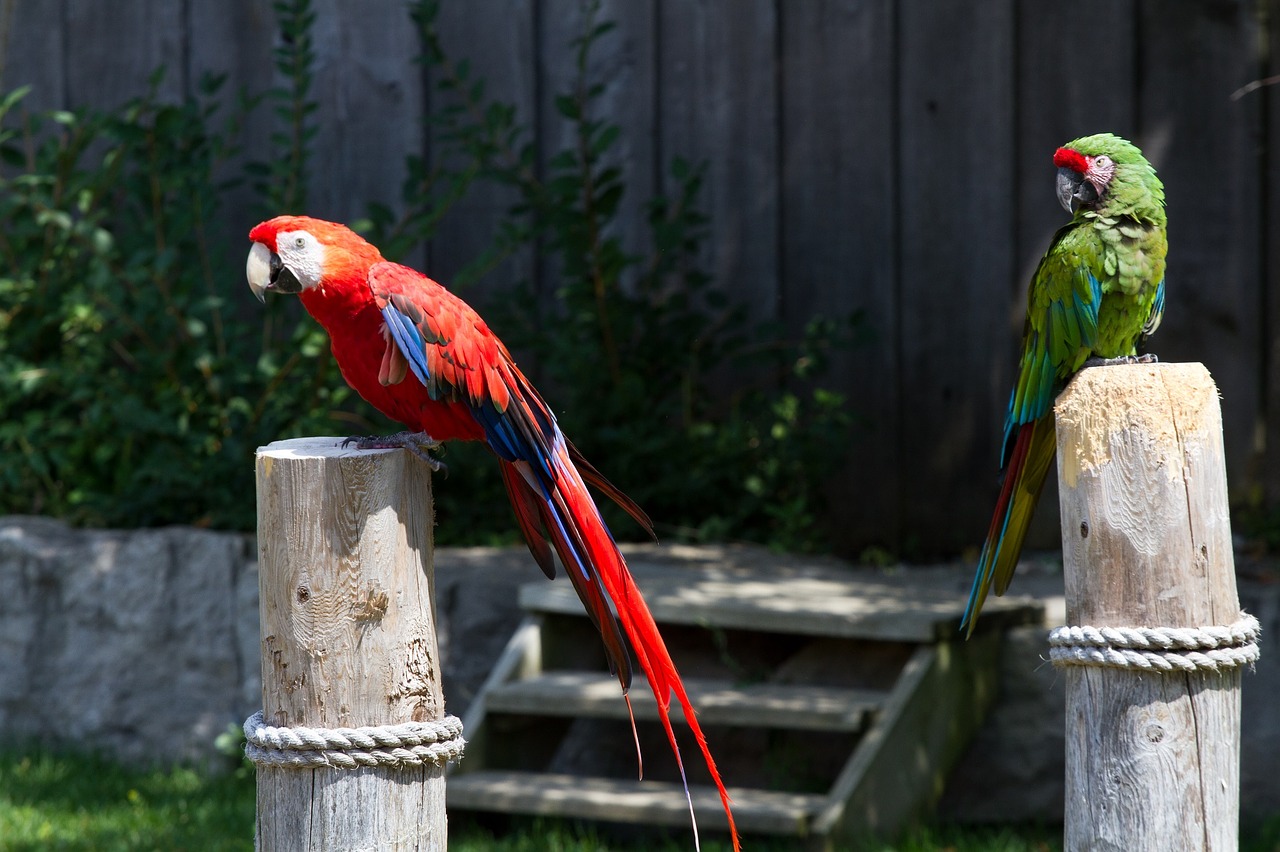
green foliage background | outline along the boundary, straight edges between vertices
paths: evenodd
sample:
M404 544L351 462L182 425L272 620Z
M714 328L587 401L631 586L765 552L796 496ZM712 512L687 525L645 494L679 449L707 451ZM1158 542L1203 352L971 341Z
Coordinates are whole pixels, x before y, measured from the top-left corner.
M271 299L265 312L246 313L242 269L226 262L242 255L245 223L226 223L219 202L234 185L253 188L263 215L305 209L313 122L310 0L277 0L275 11L282 34L274 59L281 86L255 96L226 94L219 79L205 80L198 95L179 105L159 103L152 92L115 111L27 113L18 90L0 102L0 487L0 512L51 514L85 525L140 526L183 522L246 530L253 525L252 452L257 445L293 435L365 433L390 427L347 389L327 352L323 334L292 299ZM698 266L706 220L696 207L703 171L678 159L671 164L671 196L648 199L648 253L627 255L614 223L628 180L609 156L620 131L592 114L600 87L588 78L588 56L612 28L589 2L582 35L572 45L579 73L574 87L555 101L574 138L563 152L538 152L511 106L489 98L464 61L453 61L435 29L436 2L423 1L410 8L444 103L430 120L447 168L410 154L400 210L370 205L367 218L355 224L393 259L420 245L477 180L512 186L520 197L488 248L459 277L464 284L486 273L512 251L536 243L558 272L551 298L524 282L502 308L484 310L518 356L532 362L567 431L606 474L644 505L666 537L754 539L792 548L821 547L821 483L835 463L848 421L842 398L815 385L829 350L847 340L852 324L819 318L798 341L748 320ZM441 488L439 538L445 542L489 541L514 535L509 509L483 447L449 448L450 476ZM276 124L269 163L240 164L238 143L245 118L257 109L271 109Z

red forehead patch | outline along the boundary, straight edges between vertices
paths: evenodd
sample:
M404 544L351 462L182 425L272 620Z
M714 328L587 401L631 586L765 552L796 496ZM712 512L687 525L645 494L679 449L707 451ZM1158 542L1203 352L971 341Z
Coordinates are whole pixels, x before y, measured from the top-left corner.
M1060 168L1068 168L1078 173L1083 174L1088 170L1088 162L1084 156L1078 152L1068 148L1058 148L1053 159L1054 165Z
M275 245L276 235L278 231L275 220L268 220L259 224L252 229L249 234L250 241L264 243L274 251Z

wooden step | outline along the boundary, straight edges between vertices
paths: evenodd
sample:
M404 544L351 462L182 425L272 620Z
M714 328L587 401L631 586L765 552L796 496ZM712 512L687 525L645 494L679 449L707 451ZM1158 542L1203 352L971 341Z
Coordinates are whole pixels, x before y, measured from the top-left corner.
M451 776L447 783L447 804L452 809L543 815L670 826L690 826L690 813L683 789L679 784L653 781L629 781L548 773L484 770ZM740 788L729 788L735 819L740 832L794 835L806 835L810 819L826 804L826 796ZM727 822L716 790L708 786L693 786L690 790L700 829L727 830Z
M779 564L774 574L764 573L759 566L737 567L731 564L708 571L648 561L642 557L629 559L631 570L657 622L757 631L888 641L926 643L957 638L966 603L968 586L965 578L904 569L894 573ZM535 582L520 587L519 604L527 611L584 616L582 604L569 582ZM1031 599L1012 596L987 599L978 630L999 629L1043 620L1043 605ZM964 592L958 590L958 580L965 582Z
M882 691L764 683L736 685L732 682L690 678L684 683L702 724L792 729L857 732L863 730L888 693ZM553 671L523 680L507 683L490 690L486 697L487 711L546 716L594 717L624 719L629 716L616 678L591 672ZM640 679L629 692L637 720L657 720L657 705L646 683ZM673 702L672 719L683 720L682 710Z

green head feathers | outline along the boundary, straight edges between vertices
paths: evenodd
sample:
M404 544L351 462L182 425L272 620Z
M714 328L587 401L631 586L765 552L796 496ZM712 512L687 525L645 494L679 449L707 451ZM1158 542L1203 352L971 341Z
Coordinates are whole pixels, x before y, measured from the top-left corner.
M1095 214L1110 218L1127 216L1162 227L1166 224L1163 187L1153 168L1136 145L1109 132L1080 138L1066 144L1055 153L1054 162L1059 167L1058 192L1060 200L1067 209L1079 215Z

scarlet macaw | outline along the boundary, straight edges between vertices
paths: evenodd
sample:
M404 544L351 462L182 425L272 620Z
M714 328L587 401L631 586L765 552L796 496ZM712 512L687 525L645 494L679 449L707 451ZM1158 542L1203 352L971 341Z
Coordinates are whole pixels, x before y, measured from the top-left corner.
M267 291L297 294L308 312L328 331L332 351L347 382L376 409L413 429L391 441L371 441L365 446L415 446L450 440L483 440L496 456L521 531L535 560L549 578L554 577L553 546L602 638L610 664L626 695L633 673L623 633L648 679L681 774L685 773L669 715L672 693L680 703L720 795L736 850L739 844L730 801L681 680L651 614L587 488L589 482L625 509L652 535L651 523L643 511L586 461L560 431L553 413L479 314L443 286L411 268L384 260L377 248L341 224L300 216L280 216L253 227L246 271L251 290L262 301Z

